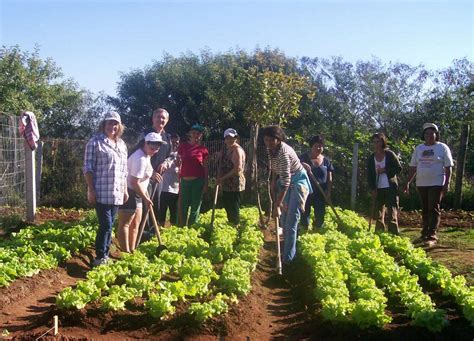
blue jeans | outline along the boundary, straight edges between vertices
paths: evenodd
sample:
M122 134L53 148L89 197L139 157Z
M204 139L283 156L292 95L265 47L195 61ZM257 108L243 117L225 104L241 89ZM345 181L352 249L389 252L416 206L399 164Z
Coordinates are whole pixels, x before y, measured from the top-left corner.
M284 238L284 245L283 249L282 260L283 264L287 264L291 262L294 258L296 254L296 247L297 233L298 223L302 212L301 211L297 190L292 186L290 186L286 195L289 199L288 206L288 210L282 213L281 218L281 227L283 228Z
M109 255L111 240L112 242L112 236L113 224L118 211L118 205L110 205L97 203L95 208L99 223L99 227L98 231L96 235L95 245L96 253L96 259L101 259Z

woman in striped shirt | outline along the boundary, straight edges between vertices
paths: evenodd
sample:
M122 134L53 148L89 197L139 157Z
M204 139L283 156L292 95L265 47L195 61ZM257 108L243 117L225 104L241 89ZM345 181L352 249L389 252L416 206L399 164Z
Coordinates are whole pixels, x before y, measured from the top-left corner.
M298 223L302 213L303 213L307 196L313 191L307 174L294 150L289 145L284 142L286 138L282 129L278 126L269 126L263 129L264 142L267 148L271 167L271 189L274 202L273 217L277 218L281 216L280 220L284 235L284 244L282 257L282 261L284 268L293 260L296 254L296 244Z

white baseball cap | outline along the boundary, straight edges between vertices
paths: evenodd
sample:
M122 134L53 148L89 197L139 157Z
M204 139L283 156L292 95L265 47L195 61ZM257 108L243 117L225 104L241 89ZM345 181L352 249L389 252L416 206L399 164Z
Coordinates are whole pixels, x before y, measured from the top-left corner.
M439 131L438 126L433 123L425 123L423 126L423 131L424 131L429 128L434 129L435 132L438 132Z
M110 120L114 120L121 124L121 118L119 114L117 112L113 111L108 111L104 116L104 121Z
M229 128L225 130L224 134L224 138L228 137L226 136L234 137L238 136L238 134L236 130L232 128Z
M153 132L149 133L145 136L145 142L159 143L163 144L167 144L162 138L160 134Z

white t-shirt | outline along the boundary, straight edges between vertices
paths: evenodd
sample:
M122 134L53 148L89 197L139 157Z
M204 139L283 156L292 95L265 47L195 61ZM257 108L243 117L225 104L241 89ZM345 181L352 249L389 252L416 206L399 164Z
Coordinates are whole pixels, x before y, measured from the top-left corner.
M450 149L446 144L437 141L434 145L428 146L424 144L418 145L412 155L412 157L409 165L417 168L416 179L416 187L437 186L443 186L445 181L445 167L451 167L454 165Z
M129 157L127 161L128 169L127 184L129 188L133 189L132 182L131 184L132 177L139 179L139 183L145 192L149 184L149 180L152 175L153 170L151 164L150 160L150 156L146 155L140 147Z
M378 181L377 188L388 188L390 187L387 175L386 173L382 173L378 175ZM385 162L386 158L384 157L382 161L378 162L375 156L374 157L376 174L377 174L377 169L381 168L385 168Z

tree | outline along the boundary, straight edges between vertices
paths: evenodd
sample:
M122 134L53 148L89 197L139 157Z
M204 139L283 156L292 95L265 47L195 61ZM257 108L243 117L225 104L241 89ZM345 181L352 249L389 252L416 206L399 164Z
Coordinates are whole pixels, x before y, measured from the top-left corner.
M94 97L91 93L80 89L76 83L69 79L63 80L63 75L60 68L50 59L43 60L39 58L39 52L36 48L33 53L23 52L17 47L8 48L4 47L0 50L0 111L12 113L17 115L26 110L34 112L39 120L41 135L51 137L86 138L96 127L91 128L91 123L95 123L99 120L103 110L97 106L99 99Z
M293 117L297 117L300 113L299 108L300 102L303 96L313 97L313 90L307 78L294 74L288 75L281 72L276 72L268 70L260 71L256 65L247 69L241 68L235 79L235 86L238 90L238 94L237 101L245 114L245 120L250 127L250 154L248 158L250 164L247 170L247 182L246 195L248 199L256 192L261 220L263 222L261 211L257 177L258 172L257 161L257 146L259 127L271 124L277 124L282 126Z

